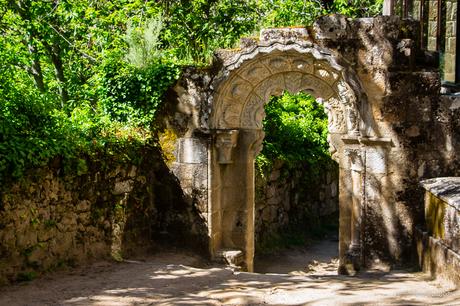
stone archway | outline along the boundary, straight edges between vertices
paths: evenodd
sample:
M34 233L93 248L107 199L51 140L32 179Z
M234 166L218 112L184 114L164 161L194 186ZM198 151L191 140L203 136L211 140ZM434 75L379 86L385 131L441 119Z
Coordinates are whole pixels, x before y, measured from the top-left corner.
M214 145L211 151L210 164L209 221L210 250L213 258L234 256L241 253L243 266L251 272L253 268L254 246L254 159L261 149L263 137L262 122L264 115L264 106L272 95L280 95L285 91L296 93L302 91L311 94L324 104L329 120L328 128L330 149L334 159L339 163L340 173L339 195L340 219L339 248L341 273L351 273L361 264L361 215L363 163L360 151L360 128L363 124L359 96L359 84L353 74L338 64L334 56L309 42L299 43L299 36L309 35L299 28L262 32L261 36L276 35L275 43L265 38L265 44L260 43L244 53L237 53L226 61L219 77L216 82L210 121L210 127L214 135ZM293 34L296 38L295 43L288 40Z

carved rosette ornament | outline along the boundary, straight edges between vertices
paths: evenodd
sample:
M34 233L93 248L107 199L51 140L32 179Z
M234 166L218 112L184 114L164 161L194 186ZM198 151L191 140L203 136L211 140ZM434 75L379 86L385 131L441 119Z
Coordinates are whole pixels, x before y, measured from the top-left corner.
M238 134L239 130L217 130L216 133L216 141L215 145L217 149L218 153L218 164L229 164L233 163L232 156L233 148L236 147L237 143Z
M216 129L261 129L264 116L264 105L269 102L270 97L280 95L286 90L292 93L305 92L311 94L324 105L329 121L329 133L340 134L347 134L352 137L360 137L360 130L361 114L360 116L356 90L359 85L349 71L338 65L334 57L321 51L313 46L302 46L295 44L284 45L278 43L267 46L259 46L236 55L224 63L224 68L220 76L216 78L214 102L210 127ZM346 80L353 80L354 87Z

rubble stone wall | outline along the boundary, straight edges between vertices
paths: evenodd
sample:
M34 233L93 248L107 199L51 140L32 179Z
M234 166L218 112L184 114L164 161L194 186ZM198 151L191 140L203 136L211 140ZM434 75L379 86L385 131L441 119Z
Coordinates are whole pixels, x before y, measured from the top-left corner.
M293 169L289 168L280 161L277 161L269 173L262 173L261 170L256 171L255 184L255 235L256 249L270 244L270 239L274 237L283 238L283 232L297 230L299 237L312 237L321 230L321 225L338 225L338 167L331 165L331 169L326 169L320 174L313 176L301 165Z
M169 173L169 169L164 165L161 155L156 149L146 149L139 152L142 157L140 164L123 164L109 160L96 162L86 161L88 167L84 174L63 173L64 169L61 164L32 170L19 181L3 187L0 196L0 283L29 279L40 273L64 266L71 266L102 258L112 258L119 260L138 251L145 251L159 242L169 241L173 243L182 244L192 241L194 246L206 250L204 238L206 227L193 208L190 201L183 197L183 193L176 179Z

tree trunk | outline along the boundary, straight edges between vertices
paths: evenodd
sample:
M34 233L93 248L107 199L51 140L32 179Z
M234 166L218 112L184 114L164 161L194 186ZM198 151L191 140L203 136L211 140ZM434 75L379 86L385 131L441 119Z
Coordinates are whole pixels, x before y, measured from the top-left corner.
M33 42L33 39L29 38L27 42L25 43L28 49L30 55L32 59L32 61L31 65L26 68L29 74L33 77L35 85L36 85L40 92L44 93L46 89L43 77L40 60L39 59L39 55L37 54L37 50Z
M61 106L63 107L69 99L64 71L64 69L61 57L61 51L59 46L57 43L53 43L53 45L49 45L45 40L43 43L46 50L54 67L56 80L58 81L59 85L59 93L61 97Z

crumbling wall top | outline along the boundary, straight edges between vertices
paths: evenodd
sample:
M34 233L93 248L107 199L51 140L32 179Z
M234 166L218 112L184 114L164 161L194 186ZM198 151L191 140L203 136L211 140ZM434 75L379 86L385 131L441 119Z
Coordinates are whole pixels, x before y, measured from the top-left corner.
M434 178L422 181L421 183L422 187L451 206L452 206L458 210L460 210L460 177L441 177L437 178Z

